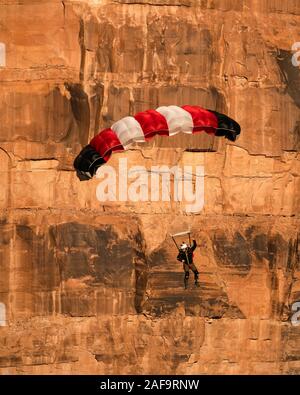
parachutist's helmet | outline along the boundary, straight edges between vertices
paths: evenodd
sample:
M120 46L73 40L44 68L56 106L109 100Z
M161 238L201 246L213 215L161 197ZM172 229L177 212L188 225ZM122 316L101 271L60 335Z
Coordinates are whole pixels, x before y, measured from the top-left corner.
M180 250L185 251L186 251L188 247L186 243L184 242L183 242L180 247Z

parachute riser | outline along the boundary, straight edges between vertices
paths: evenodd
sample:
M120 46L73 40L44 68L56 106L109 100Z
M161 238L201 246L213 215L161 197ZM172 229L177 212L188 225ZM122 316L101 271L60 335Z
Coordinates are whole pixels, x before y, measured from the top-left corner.
M176 247L180 253L180 249L177 243L176 242L176 241L172 235L171 236L173 241L176 246Z

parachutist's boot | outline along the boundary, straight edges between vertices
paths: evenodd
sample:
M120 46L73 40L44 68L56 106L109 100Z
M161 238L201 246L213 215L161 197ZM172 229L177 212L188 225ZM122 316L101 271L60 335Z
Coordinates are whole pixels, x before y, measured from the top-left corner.
M91 145L88 145L83 148L74 161L74 167L76 170L78 178L82 181L91 179L95 174L98 168L106 162Z
M189 273L190 272L186 272L185 274L184 281L184 288L187 289L188 287Z
M197 273L199 272L195 273L195 286L198 287L200 286L198 279L199 277L199 273Z

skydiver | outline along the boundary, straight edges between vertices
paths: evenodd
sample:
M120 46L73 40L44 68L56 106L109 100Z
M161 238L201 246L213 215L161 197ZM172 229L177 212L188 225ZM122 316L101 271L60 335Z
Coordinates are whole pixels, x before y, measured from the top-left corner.
M199 273L194 263L193 262L193 251L196 249L197 245L196 240L193 240L192 246L188 246L185 242L182 243L179 249L179 253L177 257L177 260L183 263L183 269L185 273L184 280L184 286L187 290L190 271L191 270L192 270L194 274L195 285L199 288L198 276L199 278Z

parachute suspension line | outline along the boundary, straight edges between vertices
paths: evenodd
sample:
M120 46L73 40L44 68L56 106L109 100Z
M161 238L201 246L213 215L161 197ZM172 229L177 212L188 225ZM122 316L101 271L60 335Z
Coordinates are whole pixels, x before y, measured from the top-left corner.
M173 241L176 246L176 247L178 250L179 251L180 251L179 247L176 242L176 241L173 236L172 234L171 236Z
M189 234L189 245L191 248L191 237L189 232L188 236Z
M185 250L185 253L188 265L190 265L190 264L187 252Z
M210 150L211 153L213 150L215 137L213 136L211 143Z

